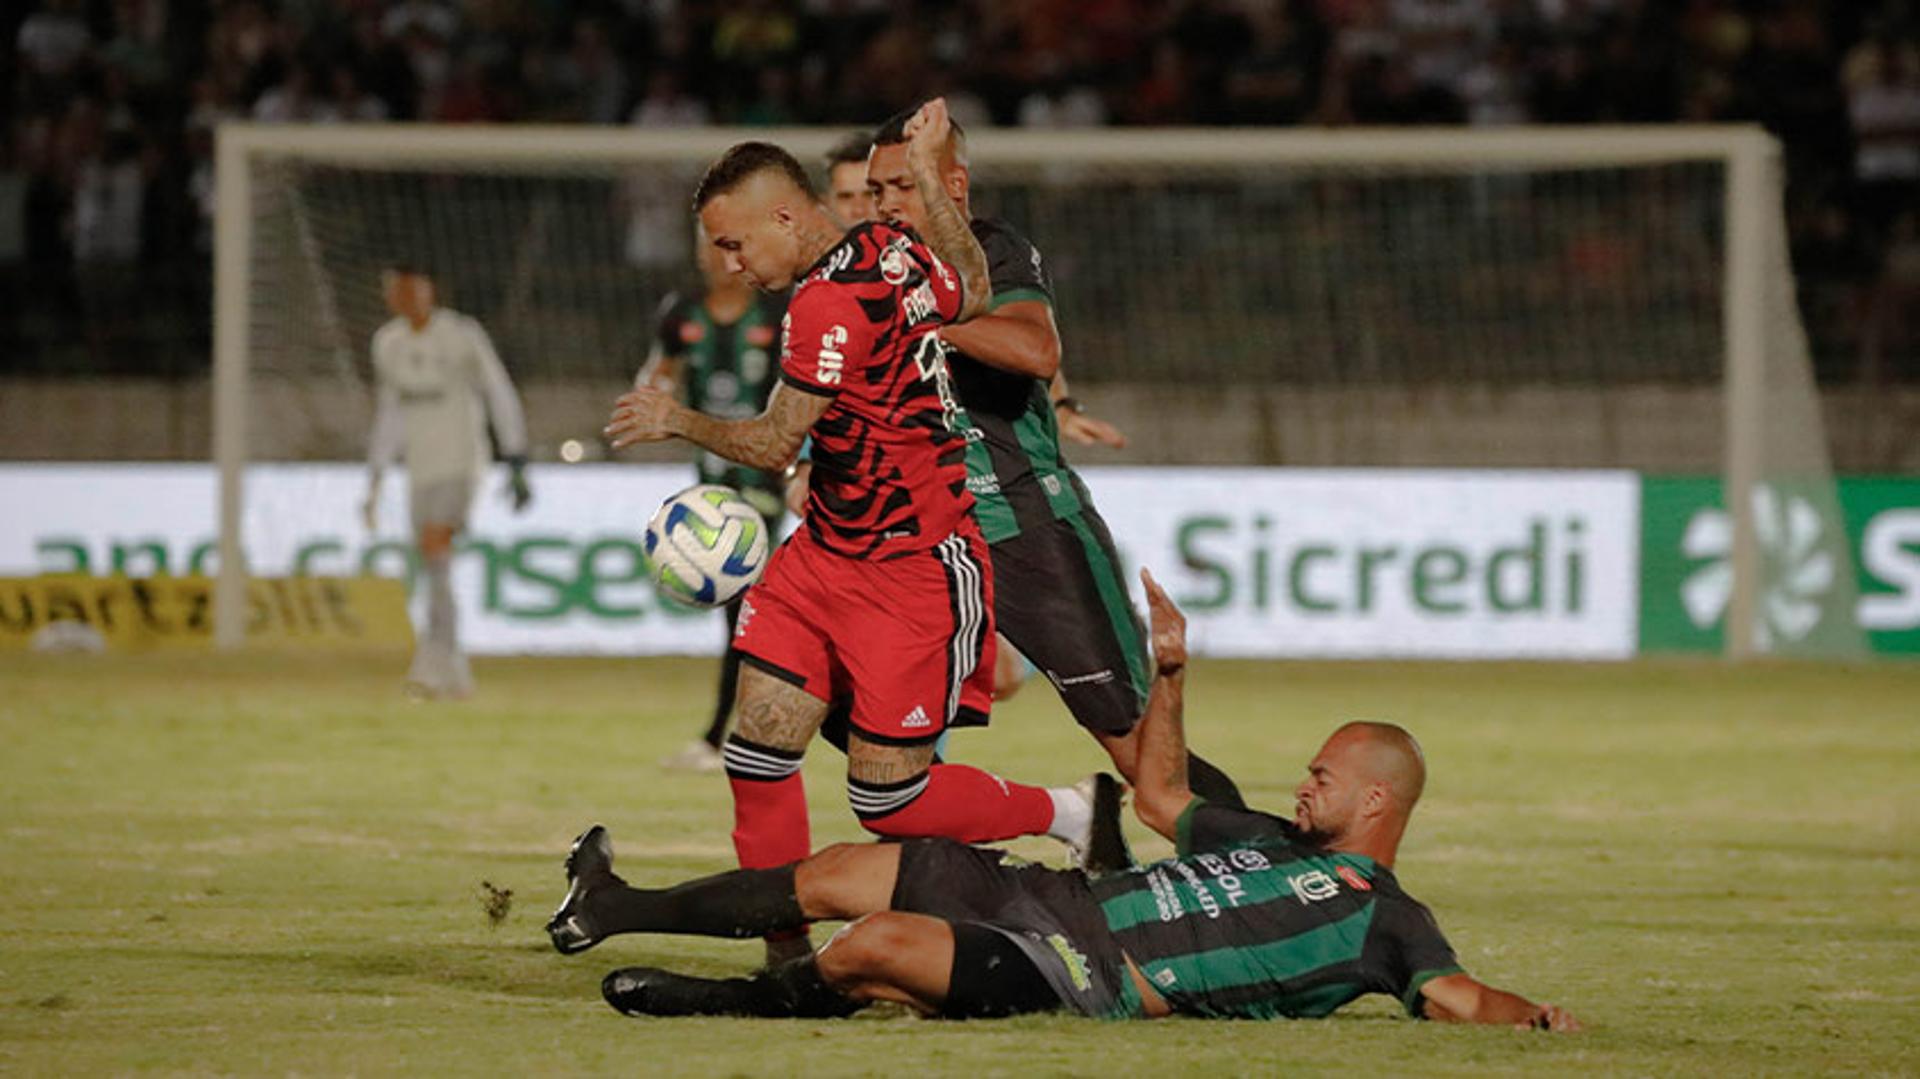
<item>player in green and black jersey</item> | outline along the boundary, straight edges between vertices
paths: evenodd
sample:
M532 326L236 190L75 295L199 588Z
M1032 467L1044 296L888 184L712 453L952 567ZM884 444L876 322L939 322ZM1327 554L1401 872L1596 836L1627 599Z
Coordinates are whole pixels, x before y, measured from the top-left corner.
M1059 410L1049 388L1060 369L1061 341L1053 318L1052 281L1039 250L1005 221L971 216L965 136L956 123L940 165L946 192L969 218L988 260L994 299L987 314L939 331L955 395L962 406L954 421L966 430L968 483L993 562L995 619L998 631L1048 677L1078 722L1104 744L1122 775L1131 780L1138 747L1133 733L1145 702L1150 673L1141 623L1130 602L1113 541L1086 488L1062 454ZM922 229L925 207L907 164L904 129L912 109L878 128L868 162L868 182L883 218ZM1239 793L1226 775L1197 757L1189 767L1196 790L1219 803L1239 804Z
M779 374L777 361L785 300L758 292L727 271L712 243L696 242L702 289L670 295L662 302L649 355L634 382L680 393L688 407L716 416L743 419L761 414ZM696 464L699 482L735 487L765 518L776 536L787 506L783 478L701 451ZM701 737L662 764L682 770L717 771L722 767L720 748L725 736L737 684L739 658L729 647L724 654L712 720ZM725 607L729 643L739 612L739 600Z
M1010 862L1003 853L933 838L892 845L832 847L791 866L716 875L662 890L631 888L613 873L611 845L598 825L581 836L568 860L569 894L547 929L562 952L578 952L617 932L663 932L745 937L814 920L853 919L819 954L746 978L703 980L646 967L615 970L603 982L603 994L616 1009L635 1015L720 1014L817 1017L845 1015L877 999L905 1003L929 1014L971 1018L1060 1009L1103 1018L1150 1018L1172 1014L1220 1018L1322 1017L1363 994L1391 994L1415 1017L1575 1031L1579 1025L1568 1012L1487 986L1465 973L1428 910L1399 887L1392 865L1426 772L1419 748L1404 730L1385 723L1351 723L1337 730L1310 763L1291 820L1196 798L1186 782L1183 718L1185 620L1164 592L1146 575L1156 670L1141 727L1137 810L1143 822L1177 841L1176 857L1104 878Z

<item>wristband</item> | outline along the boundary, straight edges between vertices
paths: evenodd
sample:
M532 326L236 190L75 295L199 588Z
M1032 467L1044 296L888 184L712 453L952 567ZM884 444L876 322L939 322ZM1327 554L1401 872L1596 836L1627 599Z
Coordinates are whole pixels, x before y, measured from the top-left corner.
M1067 395L1053 401L1053 407L1057 410L1063 408L1075 414L1080 414L1085 411L1084 406L1075 396Z

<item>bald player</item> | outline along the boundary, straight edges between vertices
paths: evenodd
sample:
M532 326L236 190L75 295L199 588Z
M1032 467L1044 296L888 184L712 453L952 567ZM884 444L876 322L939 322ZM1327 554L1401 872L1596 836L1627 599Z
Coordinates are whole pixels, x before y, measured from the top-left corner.
M1393 872L1399 844L1424 785L1425 762L1412 736L1390 723L1349 723L1333 733L1308 765L1291 819L1209 803L1188 789L1183 722L1185 618L1145 572L1156 673L1141 726L1137 812L1146 824L1177 842L1177 857L1102 878L1010 862L997 851L926 838L896 845L830 847L794 866L717 875L663 890L633 889L612 872L610 840L597 825L576 846L569 864L596 933L657 932L739 937L813 920L851 920L817 954L747 978L703 980L645 967L616 970L603 979L603 996L629 1015L842 1016L875 1001L898 1001L929 1015L968 1019L1057 1010L1104 1018L1314 1018L1369 993L1392 994L1412 1017L1572 1032L1580 1027L1569 1012L1482 984L1465 972L1426 907L1402 891Z

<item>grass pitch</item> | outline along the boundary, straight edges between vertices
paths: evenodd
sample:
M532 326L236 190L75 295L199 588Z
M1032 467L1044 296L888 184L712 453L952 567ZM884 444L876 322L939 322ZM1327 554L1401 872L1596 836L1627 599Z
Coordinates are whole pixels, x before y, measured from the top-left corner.
M551 952L540 927L561 892L561 855L584 823L607 822L629 877L655 884L731 866L729 798L720 776L665 776L654 762L691 736L707 709L711 662L510 660L479 664L480 696L464 705L413 706L400 700L395 659L39 658L3 655L0 674L0 1072L447 1073L1139 1075L1315 1073L1916 1073L1920 1054L1920 667L1197 664L1190 679L1189 734L1239 779L1254 804L1285 810L1304 761L1338 719L1381 716L1407 723L1425 743L1433 775L1398 866L1405 886L1432 906L1468 968L1482 979L1573 1008L1591 1030L1565 1037L1407 1022L1378 997L1322 1022L1104 1024L1055 1016L950 1025L885 1012L842 1022L636 1021L616 1016L597 996L605 969L645 961L716 974L746 970L758 944L628 936L572 959ZM999 711L993 728L956 737L955 756L1029 781L1066 782L1104 763L1041 682ZM820 746L807 762L817 843L861 837L843 800L837 755ZM1166 852L1133 825L1140 854ZM1021 850L1057 860L1051 845L1029 841Z

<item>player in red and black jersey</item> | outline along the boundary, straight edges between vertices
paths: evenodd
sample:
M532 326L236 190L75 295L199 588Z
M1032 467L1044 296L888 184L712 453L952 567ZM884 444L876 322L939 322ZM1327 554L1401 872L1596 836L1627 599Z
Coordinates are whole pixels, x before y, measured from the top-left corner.
M710 168L695 198L701 222L732 271L767 292L792 287L779 384L760 417L730 422L687 409L658 391L642 387L621 398L607 431L616 447L679 436L753 468L784 469L811 433L813 468L805 527L779 549L743 604L734 646L743 658L735 731L723 751L736 806L735 846L743 867L778 866L805 856L811 847L799 763L833 699L852 699L848 795L863 824L876 834L985 841L1046 832L1071 843L1083 842L1092 821L1090 792L1014 785L974 768L933 763L934 743L948 724L964 719L962 700L986 702L992 674L992 583L986 546L969 511L963 437L955 431L946 368L930 334L941 323L963 321L986 309L991 293L984 255L954 204L938 189L935 157L949 130L943 101L925 106L908 135L916 172L927 186L926 240L897 227L867 222L846 233L821 206L802 167L785 151L766 143L738 144ZM564 904L551 927L564 951L569 907Z

